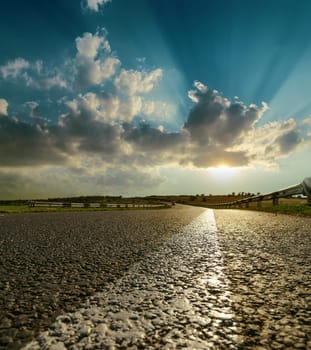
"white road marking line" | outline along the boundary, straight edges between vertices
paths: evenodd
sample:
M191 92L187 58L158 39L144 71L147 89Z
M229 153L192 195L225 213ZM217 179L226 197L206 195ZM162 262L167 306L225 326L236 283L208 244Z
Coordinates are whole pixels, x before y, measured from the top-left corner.
M128 348L134 345L140 345L147 349L175 349L181 347L191 349L200 349L235 348L236 336L234 317L232 312L228 279L225 276L222 256L217 237L217 228L213 211L208 209L158 250L149 254L144 260L136 264L120 279L92 297L77 312L57 317L57 321L47 332L41 333L37 339L25 346L23 350L33 350L42 349L61 350L70 345L75 345L75 349L83 349L97 345L111 350L121 346Z

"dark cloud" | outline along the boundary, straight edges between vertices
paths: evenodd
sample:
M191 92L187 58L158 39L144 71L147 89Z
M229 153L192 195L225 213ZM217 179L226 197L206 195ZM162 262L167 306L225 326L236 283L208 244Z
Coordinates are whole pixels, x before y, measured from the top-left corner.
M51 127L51 133L53 136L58 147L71 154L82 153L90 153L94 155L99 154L104 158L119 153L121 145L120 140L121 126L112 124L97 119L97 114L86 102L83 98L78 98L75 102L75 107L71 109L68 113L62 116L61 121L57 126Z
M160 153L158 152L176 151L177 146L182 146L186 139L185 135L181 133L175 132L165 132L157 128L153 128L148 124L143 122L137 127L127 123L123 125L125 131L123 136L125 140L135 146L136 149L143 152L155 152Z
M75 151L93 153L100 153L104 156L116 153L120 150L120 126L111 124L97 120L94 112L85 105L81 105L77 111L71 111L62 117L61 123L57 126L52 128L52 133L58 146L70 153L75 153Z
M217 91L209 89L201 83L197 82L195 84L196 90L189 91L189 96L195 104L190 113L184 127L190 134L193 141L205 146L212 145L218 145L224 147L228 147L237 143L240 137L251 129L255 122L259 120L264 110L254 105L247 106L240 102L231 102L227 99L221 96Z
M289 153L293 150L302 142L301 135L300 131L298 129L294 129L289 131L284 134L279 136L276 140L276 144L278 145L280 152L280 153L285 155Z
M231 166L231 167L244 166L248 165L250 161L250 157L248 156L247 152L243 151L227 151L220 147L209 146L208 149L197 147L193 148L191 153L188 157L183 160L186 164L189 163L195 166L200 168L215 167L222 165Z
M43 129L38 125L34 125L19 121L15 119L5 118L0 118L0 163L2 167L7 166L21 166L55 164L65 163L65 158L60 150L56 146L48 131Z
M196 103L192 109L184 126L184 128L190 132L192 139L199 142L203 144L208 144L212 142L211 136L211 129L215 123L219 120L220 116L223 114L224 108L222 101L217 101L216 97L219 95L210 90L202 91L198 90L194 92L194 100Z

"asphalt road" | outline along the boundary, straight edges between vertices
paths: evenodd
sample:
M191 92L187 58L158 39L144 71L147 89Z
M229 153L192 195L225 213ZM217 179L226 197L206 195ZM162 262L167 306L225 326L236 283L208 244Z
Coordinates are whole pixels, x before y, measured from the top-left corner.
M175 209L120 212L54 213L0 216L0 293L1 303L0 326L0 349L17 349L26 345L26 349L180 349L311 349L311 219L237 210L209 210L179 206Z

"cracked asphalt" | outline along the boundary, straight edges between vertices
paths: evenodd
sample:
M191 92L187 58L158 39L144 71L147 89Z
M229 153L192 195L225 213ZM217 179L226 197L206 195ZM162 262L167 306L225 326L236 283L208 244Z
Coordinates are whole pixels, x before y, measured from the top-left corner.
M175 209L131 212L62 213L18 215L7 215L0 218L0 292L1 299L0 330L0 349L124 349L311 349L311 219L240 210L211 210L177 205Z

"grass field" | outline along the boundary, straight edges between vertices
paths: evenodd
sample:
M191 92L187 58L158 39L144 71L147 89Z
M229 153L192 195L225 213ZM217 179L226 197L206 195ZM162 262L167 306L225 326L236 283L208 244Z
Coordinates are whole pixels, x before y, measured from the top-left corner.
M258 208L256 203L249 203L249 208L245 208L245 204L244 206L238 209L249 210L256 210L275 213L295 215L303 216L307 216L311 217L311 206L307 205L307 198L279 198L279 205L273 206L271 200L267 201L262 201L262 206ZM213 204L225 203L232 202L237 200L246 198L245 196L217 195L211 195L207 196L203 195L190 196L185 195L181 196L171 196L163 197L163 199L174 201L174 202L184 204L197 206L213 208Z
M257 208L257 203L249 203L249 207L245 209L245 205L238 209L247 210L255 210L259 211L270 212L278 214L285 214L311 217L311 206L307 204L307 200L303 198L280 198L279 205L273 206L271 200L267 201L262 201L262 206ZM217 196L214 200L210 199L209 203L203 201L199 201L189 202L186 204L192 204L192 205L208 207L213 208L213 204L224 203L231 201L229 199L227 202L225 197L220 198ZM221 201L217 201L217 199L221 199Z
M311 206L309 205L298 205L282 204L284 205L270 206L264 206L260 208L254 207L247 208L250 210L256 210L275 213L295 215L302 216L307 216L311 217Z

